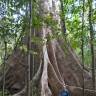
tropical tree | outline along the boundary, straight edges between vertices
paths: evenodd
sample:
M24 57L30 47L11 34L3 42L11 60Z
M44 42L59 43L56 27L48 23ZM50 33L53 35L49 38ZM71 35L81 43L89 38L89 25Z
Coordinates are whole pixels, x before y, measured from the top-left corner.
M5 31L6 35L4 34L5 39L7 42L7 46L6 46L6 42L4 48L6 54L6 49L7 47L7 54L8 52L8 40L12 41L13 43L9 45L11 46L13 50L8 56L4 55L7 59L4 58L4 66L5 66L6 63L6 66L7 67L3 67L3 74L1 71L0 79L0 83L1 89L3 86L3 96L4 96L5 90L6 89L14 96L48 96L58 96L62 91L65 92L65 91L69 92L73 96L93 96L95 92L95 90L92 85L92 80L94 80L84 65L82 67L82 65L79 59L72 48L73 46L76 51L79 55L79 53L77 49L80 49L80 51L83 58L81 58L84 59L84 53L86 48L88 49L88 47L85 43L88 38L88 34L86 34L86 31L88 31L88 24L82 20L85 20L84 19L85 10L84 5L87 9L88 5L88 2L79 2L79 4L77 7L74 0L36 0L38 1L32 0L27 0L29 1L23 0L9 0L4 3L8 14L2 18L1 19L5 18L4 21L5 23L3 24L4 32L1 28L1 37ZM81 11L83 15L83 19L80 16ZM92 18L90 16L89 20L89 24ZM69 17L69 15L72 15L71 19L67 17ZM11 29L4 30L8 27ZM5 35L6 37L7 35L8 39L6 40L6 39ZM5 29L5 24L6 24L7 27ZM7 23L10 19L10 21L7 25ZM83 12L82 9L82 4L83 6ZM89 10L90 8L90 3L89 5ZM11 39L9 36L13 37ZM14 35L13 36L11 35L14 33ZM78 41L82 40L82 42ZM81 49L81 45L82 43L82 47ZM12 47L13 45L16 47ZM81 50L83 48L84 51ZM83 65L84 64L84 60L83 61ZM90 26L92 26L91 23ZM6 18L9 17L11 18ZM91 29L90 32L92 31ZM11 34L6 34L9 33ZM92 41L93 43L93 38Z

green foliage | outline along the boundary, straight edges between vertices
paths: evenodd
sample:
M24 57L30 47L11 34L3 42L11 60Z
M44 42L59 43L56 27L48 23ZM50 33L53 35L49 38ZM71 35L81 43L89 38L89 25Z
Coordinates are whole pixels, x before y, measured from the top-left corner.
M81 39L83 35L84 45L84 52L85 64L89 65L91 64L91 60L90 45L90 37L89 30L89 26L88 21L89 23L88 16L88 12L89 8L88 1L85 2L85 4L84 9L85 7L84 14L84 30L82 34L82 19L83 5L83 1L66 0L64 0L64 1L64 3L63 1L65 7L64 7L65 9L63 10L67 10L65 12L65 20L67 32L68 36L67 34L67 39L69 39L71 46L75 49L76 53L80 56L78 57L81 57L81 43L82 45ZM92 20L93 24L94 24L96 20L96 12L94 11L96 11L94 8L93 11ZM96 39L95 37L93 43L94 43L94 47L96 47L95 43ZM96 35L95 32L94 35ZM63 15L62 16L63 18Z

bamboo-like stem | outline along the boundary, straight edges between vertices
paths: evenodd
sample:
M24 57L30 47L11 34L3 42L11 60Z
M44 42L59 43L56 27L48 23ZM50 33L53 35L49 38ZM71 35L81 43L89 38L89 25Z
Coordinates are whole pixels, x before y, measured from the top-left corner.
M94 33L92 23L92 0L88 0L89 6L89 19L90 33L90 41L91 53L92 59L91 57L92 61L92 76L93 86L93 90L95 90L95 64L94 51L94 43L93 45L94 37ZM95 92L94 95L95 96Z
M3 87L2 96L5 96L5 73L6 63L7 51L7 43L4 39L5 52L4 55L4 59L3 72Z
M31 96L30 94L31 92L30 83L31 77L30 79L31 73L30 75L31 69L30 71L31 61L31 52L30 54L31 48L31 41L32 27L32 0L30 0L29 5L29 9L30 13L28 14L30 14L29 19L30 21L29 22L30 30L28 36L28 76L27 89L27 96Z
M84 71L84 34L83 36L84 30L84 15L85 7L84 9L85 4L85 0L83 0L83 6L82 19L82 28L81 41L81 50L82 60L83 70ZM84 83L84 72L83 72L82 77L83 75L83 86L82 84L83 90L83 96L84 96L84 86L85 88Z

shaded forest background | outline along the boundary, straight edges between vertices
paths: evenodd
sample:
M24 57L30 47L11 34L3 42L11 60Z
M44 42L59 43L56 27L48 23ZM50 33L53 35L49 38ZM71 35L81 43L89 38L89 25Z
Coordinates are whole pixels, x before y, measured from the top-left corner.
M42 20L43 21L47 24L45 25L51 26L51 27L55 33L54 34L50 39L50 37L46 37L49 41L55 38L59 38L61 34L60 35L61 31L58 27L56 23L52 18L53 13L48 13L46 17L44 18L42 18L42 14L39 13L39 10L43 10L39 8L39 5L38 0L31 0L33 1L27 0L0 0L0 65L1 67L0 68L1 74L4 73L7 67L7 60L10 55L13 54L13 50L15 50L18 45L21 51L26 52L28 51L28 46L25 45L26 37L24 40L24 37L30 33L28 33L30 30L30 20L31 22L32 32L33 32L31 40L32 44L37 44L42 45L42 38L34 36L37 34L34 32L38 31L34 29L39 29L43 24ZM83 67L85 66L88 71L92 74L93 78L93 82L95 83L95 79L96 55L96 30L96 0L60 0L61 4L60 17L63 22L62 23L63 29L63 33L62 35L64 39L65 37L67 41L74 50L77 55L82 63ZM34 48L31 50L31 54L35 56L38 54ZM0 92L2 95L2 88ZM31 12L31 16L30 14Z

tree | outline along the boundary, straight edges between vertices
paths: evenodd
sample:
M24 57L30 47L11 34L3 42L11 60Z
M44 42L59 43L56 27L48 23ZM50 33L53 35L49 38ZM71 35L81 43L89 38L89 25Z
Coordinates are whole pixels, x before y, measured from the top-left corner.
M94 91L95 89L95 63L94 50L94 42L93 44L94 38L94 32L92 24L92 1L88 1L89 5L89 17L90 31L90 44L91 48L92 62L92 74L93 86ZM93 95L95 96L95 94Z
M36 37L32 36L31 48L33 48L35 42L35 54L32 49L31 52L30 59L27 58L28 54L26 51L26 50L21 50L18 45L13 52L9 57L7 61L6 60L8 68L5 75L5 86L13 95L14 96L26 96L28 91L26 90L30 87L30 91L32 87L33 95L34 96L40 96L41 93L41 96L58 96L59 92L64 89L66 88L67 89L71 92L72 96L82 96L83 92L83 87L82 89L83 83L83 78L82 74L84 74L85 86L84 84L85 89L84 92L85 96L93 96L94 91L92 89L92 78L88 71L85 69L84 69L75 53L71 47L69 43L66 38L66 36L62 35L61 22L60 23L61 20L59 15L60 9L59 10L60 2L59 0L55 1L56 0L40 0L39 3L39 8L40 8L39 12L40 18L42 21L41 26L37 27L32 26L32 27L35 31L35 36ZM27 34L23 37L21 42L24 46L25 49L29 41L28 40L29 35ZM31 76L28 78L31 78L30 82L30 86L29 85L27 89L26 78L28 77L28 73L27 75L26 71L30 70ZM35 67L34 72L35 73L33 77L32 72L31 74L33 68L31 67L34 63L35 64L34 67ZM2 86L2 81L4 77L1 76L1 81L0 85ZM28 60L30 60L30 68L29 65ZM27 33L29 31L27 27ZM35 59L33 61L33 55ZM37 42L36 42L38 39L39 43ZM53 1L52 3L51 5L51 1ZM30 94L27 96L30 96L31 92ZM33 33L33 30L29 30L32 31Z

